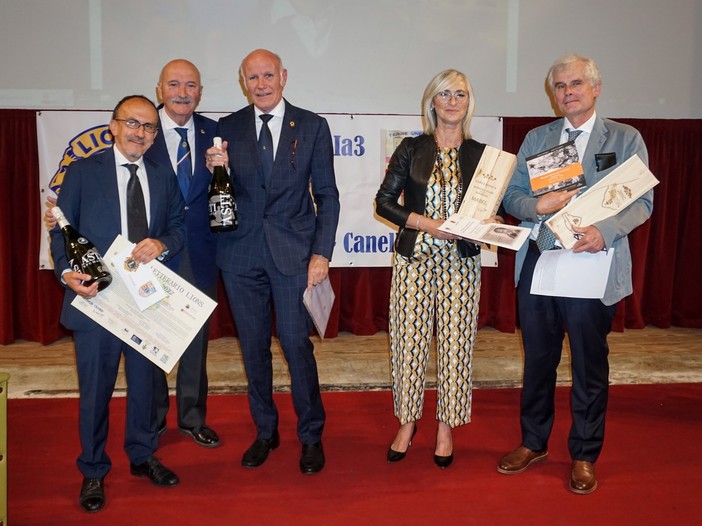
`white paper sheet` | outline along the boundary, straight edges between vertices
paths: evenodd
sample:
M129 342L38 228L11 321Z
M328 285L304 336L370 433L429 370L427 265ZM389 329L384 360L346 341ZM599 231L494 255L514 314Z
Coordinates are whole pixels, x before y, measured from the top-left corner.
M541 254L534 270L531 290L531 294L564 297L601 299L604 295L614 252L614 249L599 252L595 254L586 252L576 253L571 250L547 250Z
M109 253L110 260L115 264L109 267L113 272L116 271L120 276L127 289L137 305L142 311L166 297L166 294L159 282L155 279L153 269L154 260L146 264L141 264L135 261L131 256L135 244L130 242L130 246L121 248L118 252Z

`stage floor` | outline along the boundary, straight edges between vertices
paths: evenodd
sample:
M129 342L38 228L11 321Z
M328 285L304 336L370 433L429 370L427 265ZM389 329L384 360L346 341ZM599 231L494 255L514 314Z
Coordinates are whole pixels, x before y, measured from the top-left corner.
M617 384L692 383L702 382L702 330L677 328L663 329L650 327L640 330L631 330L610 334L610 383ZM335 338L322 341L313 336L321 383L324 390L367 390L388 389L390 384L388 337L384 332L369 336L358 336L344 333ZM65 396L77 396L77 378L75 369L72 340L67 338L46 346L30 342L20 342L0 347L0 370L11 374L8 389L10 398ZM516 387L521 384L523 354L519 333L502 333L489 327L479 331L473 358L474 388L499 388ZM210 393L238 393L246 390L246 380L236 337L210 341L208 364ZM273 351L275 387L277 391L289 391L289 379L278 342L274 339ZM559 384L570 384L569 351L566 345L559 370ZM432 388L435 384L435 357L432 350L427 385ZM125 386L123 375L119 376L116 393L123 393ZM169 376L169 384L174 388L175 370Z

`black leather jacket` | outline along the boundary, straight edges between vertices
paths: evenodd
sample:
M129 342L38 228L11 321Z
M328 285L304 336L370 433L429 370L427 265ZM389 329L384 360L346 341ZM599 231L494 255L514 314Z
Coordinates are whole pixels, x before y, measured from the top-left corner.
M433 136L424 134L417 137L404 139L395 151L391 159L382 184L375 197L376 213L399 227L395 245L395 251L406 257L412 257L418 232L417 230L404 228L411 211L424 216L427 186L436 160L436 144ZM472 139L463 141L459 151L459 164L462 177L462 188L467 189L484 150L485 145ZM465 240L456 240L460 257L476 256L480 251L480 247ZM399 204L399 198L404 191L404 206Z

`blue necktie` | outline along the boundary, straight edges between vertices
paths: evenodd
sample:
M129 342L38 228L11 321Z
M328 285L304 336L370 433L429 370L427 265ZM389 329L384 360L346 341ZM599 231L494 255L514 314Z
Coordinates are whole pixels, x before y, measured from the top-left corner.
M551 230L544 222L555 214L551 213L545 216L541 224L536 241L537 246L541 252L555 248L556 237ZM582 132L582 130L574 130L570 128L566 128L567 136L567 142L574 141Z
M123 164L130 171L130 176L127 186L127 214L128 238L131 242L136 243L140 242L148 236L148 224L144 198L141 186L137 175L138 165L134 164Z
M177 153L177 176L180 188L184 198L187 199L189 190L190 182L192 175L192 167L191 152L187 136L188 128L174 128L179 133L180 137Z
M273 144L272 135L268 123L274 116L266 113L259 116L262 121L262 126L259 137L258 143L262 169L265 181L269 180L272 171L273 163Z

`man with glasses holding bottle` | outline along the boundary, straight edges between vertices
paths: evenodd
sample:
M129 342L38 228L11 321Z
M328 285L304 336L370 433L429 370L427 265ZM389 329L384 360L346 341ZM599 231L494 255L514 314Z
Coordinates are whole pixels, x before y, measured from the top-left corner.
M158 116L154 104L145 96L134 95L123 98L115 107L109 127L114 139L114 146L103 153L74 161L69 167L61 186L57 204L74 227L92 242L101 254L105 253L119 233L136 243L131 256L139 263L147 263L155 258L163 259L178 253L183 248L184 234L181 192L170 170L143 157L153 142L158 130ZM87 512L97 512L105 505L104 478L111 469L111 461L106 451L109 422L109 406L118 372L120 360L124 355L127 384L127 410L125 432L125 450L130 461L130 474L139 477L147 477L156 485L168 487L178 484L178 477L153 456L157 446L157 426L154 417L154 375L160 372L149 360L71 305L76 296L89 299L98 295L97 282L88 287L81 283L90 276L72 270L66 255L61 229L54 227L51 231L51 250L57 277L66 288L60 323L73 331L79 387L79 428L82 451L76 462L84 477L79 498L80 507Z

